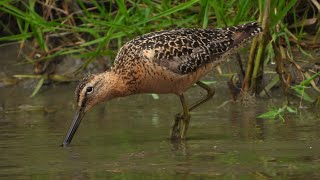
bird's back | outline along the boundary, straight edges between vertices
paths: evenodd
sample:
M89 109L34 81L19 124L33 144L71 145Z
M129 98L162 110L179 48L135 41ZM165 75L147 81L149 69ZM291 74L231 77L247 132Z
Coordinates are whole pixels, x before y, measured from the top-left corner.
M185 74L196 71L200 67L211 62L220 60L225 54L229 54L234 50L235 50L245 42L253 37L262 31L262 29L255 21L244 25L225 28L209 29L186 29L188 28L161 31L149 33L138 37L130 41L123 46L116 57L115 64L125 61L135 60L137 57L142 58L146 58L168 68L176 73Z
M187 28L154 32L140 36L126 43L120 50L115 60L113 70L121 74L125 74L126 78L133 84L138 84L142 82L154 80L159 81L164 78L164 83L169 79L175 84L174 78L178 81L180 77L186 77L185 80L186 87L191 85L205 74L211 69L222 62L224 57L238 49L238 47L262 31L262 28L255 22L242 25L225 28L211 29L187 29ZM155 90L150 85L146 89L151 92ZM174 91L169 89L163 93ZM161 84L165 86L170 86L170 84ZM182 92L184 87L180 88Z

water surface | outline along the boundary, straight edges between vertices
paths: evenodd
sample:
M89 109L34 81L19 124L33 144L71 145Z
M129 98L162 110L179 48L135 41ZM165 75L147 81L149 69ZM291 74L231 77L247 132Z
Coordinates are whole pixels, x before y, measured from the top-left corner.
M205 179L210 178L243 179L260 179L274 177L320 179L320 126L319 115L311 110L303 110L297 115L287 116L284 122L280 120L265 120L255 118L260 114L266 111L271 105L270 100L264 99L258 99L256 105L245 107L238 103L228 103L221 107L223 103L231 99L224 79L212 76L208 79L218 82L210 86L216 86L216 95L212 100L197 109L193 112L187 141L177 142L168 141L169 134L174 114L180 111L181 107L178 97L174 95L160 95L160 99L156 100L150 95L145 94L116 99L104 104L99 105L85 116L78 130L70 147L63 149L60 145L71 122L74 111L74 90L77 83L55 85L44 87L36 97L32 98L27 97L32 93L32 89L20 85L0 88L0 179L7 179L104 179L108 178L117 179ZM187 94L187 102L194 102L206 93L199 88L193 87ZM277 101L279 97L275 96L275 103L281 103Z

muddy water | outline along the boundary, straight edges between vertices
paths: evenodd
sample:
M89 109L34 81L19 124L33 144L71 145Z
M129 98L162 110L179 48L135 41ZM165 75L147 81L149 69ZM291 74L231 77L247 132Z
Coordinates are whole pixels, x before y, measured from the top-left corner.
M286 117L285 121L256 119L256 117L270 107L270 101L265 99L257 99L257 105L248 107L235 103L228 103L221 107L222 104L230 99L224 78L213 78L218 83L211 85L216 87L216 95L213 99L193 112L187 141L181 142L171 142L167 139L174 114L180 110L179 99L173 95L160 95L160 99L154 100L151 95L138 95L114 100L98 106L85 116L79 129L74 138L71 147L65 148L59 147L70 124L74 111L73 105L75 84L66 84L44 87L36 97L32 98L27 97L32 93L32 89L20 85L0 88L0 179L110 179L205 179L209 178L246 179L260 179L273 177L320 179L320 117L310 110L304 110L299 114ZM187 95L189 103L204 95L203 91L195 87L190 90ZM1 71L9 71L11 65ZM280 98L276 96L275 103Z

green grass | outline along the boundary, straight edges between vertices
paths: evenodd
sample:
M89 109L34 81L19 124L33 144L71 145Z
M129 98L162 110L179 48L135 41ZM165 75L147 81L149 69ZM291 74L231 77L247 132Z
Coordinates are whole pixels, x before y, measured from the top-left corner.
M232 0L228 1L220 0L201 0L179 1L168 0L160 1L155 0L133 1L129 0L101 1L96 0L90 1L58 1L50 0L46 1L34 0L27 1L9 0L1 0L0 5L0 33L6 34L0 37L0 43L19 41L23 48L28 40L32 42L33 48L31 53L25 55L27 63L37 65L44 62L51 63L57 57L68 55L76 56L84 61L83 66L74 73L82 71L91 63L100 57L107 56L112 61L120 47L127 41L141 34L166 29L186 27L212 28L236 25L252 21L258 21L264 26L266 33L261 37L255 39L251 48L243 90L259 94L257 86L262 85L257 80L259 75L263 74L264 66L268 65L271 61L275 61L278 69L284 68L283 59L293 61L292 48L293 42L298 42L297 46L300 51L311 58L313 58L299 43L305 40L306 32L303 24L311 17L309 12L313 12L312 18L319 17L319 13L310 7L303 9L299 6L301 2L297 0L271 0L268 6L268 0ZM21 78L35 78L40 80L31 96L34 96L40 90L45 80L59 81L64 78L60 75L54 76L47 76L46 71L40 74L15 76ZM308 96L304 95L304 85L291 88L307 101ZM270 13L264 13L267 5L270 9ZM314 36L314 41L320 33L319 29ZM272 82L268 89L277 84ZM279 81L286 81L279 76ZM42 56L35 57L36 52ZM290 87L283 87L290 90Z
M135 2L118 0L109 6L116 6L117 9L107 8L98 1L91 1L93 6L89 8L81 1L77 1L80 10L68 14L64 13L56 13L60 17L52 19L38 13L39 6L48 11L48 8L34 0L27 3L23 1L12 1L6 0L0 2L0 10L10 15L15 21L20 33L0 37L0 41L21 41L21 43L31 39L35 40L40 49L45 55L36 61L47 60L60 55L75 54L82 58L91 59L103 55L110 55L114 56L116 52L124 42L134 37L148 32L171 28L188 27L199 27L206 28L223 27L227 25L234 25L250 21L256 20L257 11L252 14L250 8L254 7L257 3L242 0L237 6L231 6L223 1L197 0L187 1L183 3L179 3L175 1L139 1ZM49 52L50 39L57 38L64 38L63 34L73 35L85 41L78 46L73 42L69 42L68 46L61 46L57 51ZM222 16L226 8L230 9L226 17ZM217 18L217 21L211 18L215 16L225 18ZM240 13L236 13L236 9L241 9ZM79 24L73 24L69 22L76 21ZM89 64L93 60L89 60L85 65ZM53 11L48 14L54 15ZM54 7L59 8L59 6Z

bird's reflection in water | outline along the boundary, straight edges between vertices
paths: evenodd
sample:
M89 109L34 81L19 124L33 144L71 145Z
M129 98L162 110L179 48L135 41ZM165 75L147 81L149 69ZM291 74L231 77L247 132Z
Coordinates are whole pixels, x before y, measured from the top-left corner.
M188 158L190 156L188 142L187 144L187 140L183 140L179 139L180 140L170 140L171 146L171 150L174 156L179 157L183 157Z

